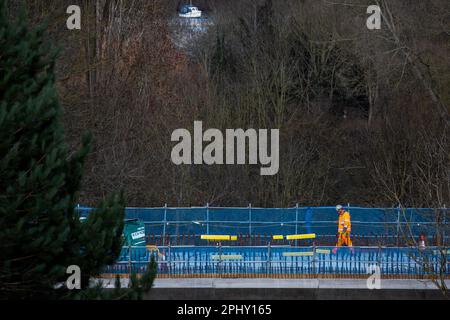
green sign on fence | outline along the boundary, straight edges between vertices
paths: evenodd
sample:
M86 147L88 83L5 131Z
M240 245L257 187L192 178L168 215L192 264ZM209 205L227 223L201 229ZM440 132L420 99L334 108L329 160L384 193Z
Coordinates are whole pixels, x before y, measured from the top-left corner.
M145 246L146 242L145 237L145 226L143 222L142 222L137 219L131 219L129 220L125 220L125 222L123 232L124 242L124 246Z

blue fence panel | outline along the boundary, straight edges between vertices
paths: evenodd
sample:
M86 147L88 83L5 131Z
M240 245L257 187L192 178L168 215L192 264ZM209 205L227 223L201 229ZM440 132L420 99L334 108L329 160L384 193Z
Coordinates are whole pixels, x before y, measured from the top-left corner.
M209 234L227 234L250 233L251 229L249 225L250 214L251 210L248 208L216 208L212 207L208 208L209 218Z
M304 229L304 222L298 218L296 214L297 208L251 208L252 233L255 234L255 233L262 234L295 234L296 230ZM298 221L302 221L301 223Z
M336 235L338 217L334 207L265 208L223 208L209 207L177 208L126 208L126 218L138 218L146 224L146 233L159 235L166 234L273 234L315 233L319 236ZM436 232L436 216L441 214L441 230L449 225L445 217L449 209L428 209L370 208L350 207L346 209L350 212L352 220L352 233L367 236L417 236L422 233L432 237ZM93 208L77 206L77 210L82 217L86 217Z

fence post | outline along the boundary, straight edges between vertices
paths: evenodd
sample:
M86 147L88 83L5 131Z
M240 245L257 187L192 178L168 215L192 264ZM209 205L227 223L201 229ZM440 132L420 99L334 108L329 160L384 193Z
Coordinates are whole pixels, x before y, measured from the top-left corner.
M169 240L168 249L168 257L167 261L168 267L168 275L170 279L171 277L172 272L171 261L171 244Z
M266 272L269 276L271 269L271 244L270 239L268 243L267 262L267 272Z
M380 270L381 275L384 271L382 269L382 247L380 246L379 245L378 252L377 262L380 269Z
M167 219L167 202L164 207L164 216L163 223L164 221L163 230L163 235L162 246L166 245L165 244L166 231Z
M252 210L251 212L252 208L252 206L250 202L248 207L249 209L249 229L250 243L250 247L252 244Z
M222 245L220 240L219 242L219 261L218 265L219 277L223 276L222 275Z
M313 268L313 273L317 278L316 265L316 244L314 241L313 246L313 262L312 260Z
M206 219L207 235L209 235L209 229L210 231L209 224L209 203L207 203L206 208Z
M129 245L129 251L128 260L129 272L130 277L131 275L132 266L131 251L131 245Z
M446 226L446 215L447 213L446 206L445 204L443 205L444 209L444 215L443 222L444 226L443 228L442 237L441 246L445 248L446 246L446 232L445 234Z
M300 204L296 203L296 213L295 228L295 234L298 234L298 211L299 205ZM298 240L295 240L295 245L297 248L298 244Z
M400 228L400 204L398 204L397 209L397 247L399 247L400 243L399 244Z

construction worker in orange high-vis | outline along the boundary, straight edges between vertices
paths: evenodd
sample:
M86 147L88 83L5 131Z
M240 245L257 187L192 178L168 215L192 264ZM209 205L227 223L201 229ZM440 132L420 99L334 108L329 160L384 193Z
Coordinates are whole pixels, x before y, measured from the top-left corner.
M350 237L351 227L351 222L350 213L344 209L341 205L337 205L336 207L336 211L337 211L339 215L338 228L338 240L336 246L338 247L342 247L340 246L345 245L349 247L352 247L352 242Z

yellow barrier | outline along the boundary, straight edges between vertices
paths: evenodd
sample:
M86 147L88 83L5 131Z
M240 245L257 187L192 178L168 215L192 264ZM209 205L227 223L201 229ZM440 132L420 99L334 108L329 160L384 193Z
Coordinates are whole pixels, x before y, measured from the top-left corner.
M241 255L213 255L211 256L212 260L242 260L243 258L243 256Z
M323 249L316 249L316 253L321 254L330 254L331 252L331 250Z
M286 238L287 240L291 240L306 239L311 239L316 238L316 234L312 233L314 234L305 234L291 235L287 235Z
M201 235L201 239L204 240L221 241L237 241L237 236L223 235Z
M314 252L310 251L307 252L284 252L282 255L285 257L304 256L313 256L314 254Z
M283 240L284 238L284 236L282 235L274 235L273 238L273 240Z
M153 245L146 245L146 249L149 250L150 253L155 252L153 251L157 252L157 254L160 258L162 255L159 250L157 246Z

